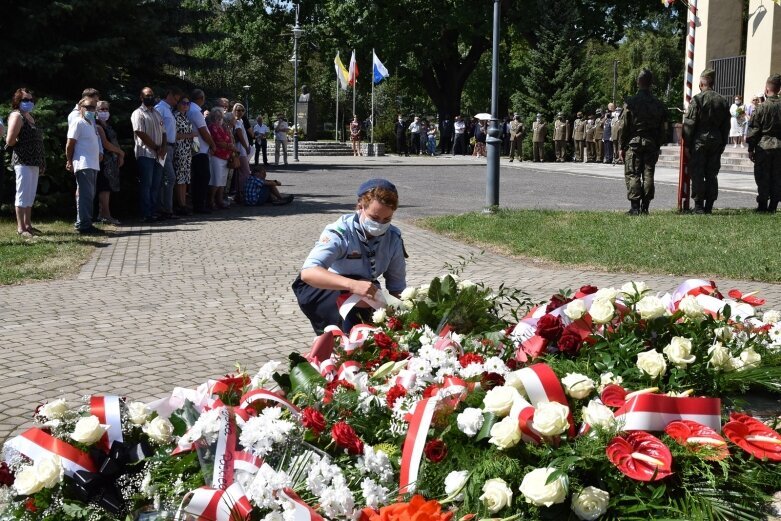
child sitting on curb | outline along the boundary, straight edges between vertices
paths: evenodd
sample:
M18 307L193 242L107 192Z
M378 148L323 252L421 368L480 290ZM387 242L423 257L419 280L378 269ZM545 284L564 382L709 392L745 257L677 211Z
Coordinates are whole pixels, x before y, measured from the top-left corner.
M278 180L266 180L267 173L265 169L262 165L252 165L250 177L245 181L244 190L244 199L245 205L251 206L264 204L270 200L273 205L283 205L288 204L293 201L294 195L284 195L280 193L277 187L282 185Z

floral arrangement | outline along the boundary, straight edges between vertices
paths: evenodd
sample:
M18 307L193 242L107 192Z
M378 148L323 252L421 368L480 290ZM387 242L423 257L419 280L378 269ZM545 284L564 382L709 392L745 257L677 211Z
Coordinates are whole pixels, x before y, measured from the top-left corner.
M6 442L0 467L0 520L294 520L346 519L368 521L477 519L530 520L561 519L762 519L773 513L781 486L781 436L774 407L781 392L781 312L759 310L765 301L734 290L723 296L713 282L691 279L664 296L635 281L618 288L582 287L574 293L561 291L536 307L515 290L486 288L452 274L404 291L394 306L376 311L372 322L343 333L334 327L317 339L307 355L290 354L288 368L273 360L252 375L238 367L235 373L192 389L176 388L169 396L145 405L113 396L91 396L79 405L56 399L37 408L33 427ZM759 397L772 405L757 410Z

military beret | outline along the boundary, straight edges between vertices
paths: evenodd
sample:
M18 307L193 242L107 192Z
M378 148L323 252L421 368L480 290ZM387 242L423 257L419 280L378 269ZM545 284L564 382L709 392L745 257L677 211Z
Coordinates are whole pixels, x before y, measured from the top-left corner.
M367 192L373 189L378 188L383 188L393 192L398 193L396 188L394 184L389 181L385 179L379 178L375 178L366 181L360 185L357 192L357 196L360 197Z
M703 78L707 78L712 81L715 81L716 73L716 71L712 69L706 69L701 73L700 77Z
M767 80L767 83L772 84L777 88L781 86L781 74L774 74L770 76L769 76Z

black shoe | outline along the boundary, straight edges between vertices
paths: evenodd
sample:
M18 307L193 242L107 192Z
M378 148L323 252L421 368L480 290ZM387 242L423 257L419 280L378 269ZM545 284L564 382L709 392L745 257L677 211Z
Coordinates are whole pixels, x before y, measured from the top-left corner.
M630 200L631 207L629 211L625 214L632 216L636 216L640 214L640 201L638 200Z
M648 215L649 213L649 209L650 201L648 200L642 200L641 203L640 213L643 214Z
M93 226L88 227L90 228L79 229L77 230L79 234L84 235L105 235L105 232Z
M157 222L157 218L153 216L148 216L150 217L144 217L141 222L147 224L151 224Z
M704 213L707 214L712 214L713 207L714 203L714 201L710 200L706 200L704 204Z
M205 208L196 208L195 210L194 208L194 213L199 214L210 214L213 212L209 209Z
M693 211L694 215L695 214L701 215L706 213L702 201L695 201L695 207Z
M767 211L769 213L776 213L779 201L777 201L771 200L768 206Z

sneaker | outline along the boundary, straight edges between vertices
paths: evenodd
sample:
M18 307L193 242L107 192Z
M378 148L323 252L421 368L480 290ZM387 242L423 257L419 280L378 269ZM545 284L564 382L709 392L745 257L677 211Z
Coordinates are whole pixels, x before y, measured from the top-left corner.
M121 222L115 218L111 217L101 217L100 219L99 217L99 222L103 224L108 224L118 226L122 223Z

